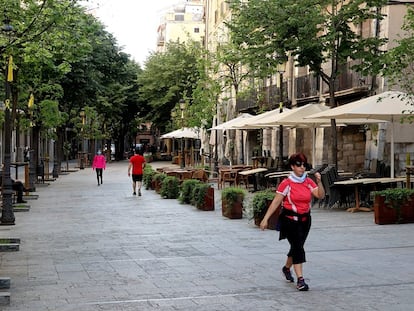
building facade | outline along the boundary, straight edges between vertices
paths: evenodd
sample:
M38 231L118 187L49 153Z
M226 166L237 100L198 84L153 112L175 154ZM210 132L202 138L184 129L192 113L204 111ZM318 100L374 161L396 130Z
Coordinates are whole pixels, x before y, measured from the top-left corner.
M244 112L256 113L277 108L281 101L285 107L293 108L312 103L324 103L328 105L329 93L328 85L316 76L306 67L297 67L293 59L289 58L282 75L282 79L277 75L258 81L250 81L256 85L255 91L250 98L235 98L235 94L229 89L223 88L223 95L217 104L217 119L220 123L230 119ZM365 124L342 127L338 127L338 166L342 169L354 171L368 169L375 160L390 161L389 146L390 140L386 124L372 125ZM273 129L251 130L245 131L237 130L235 136L236 147L232 162L237 163L240 159L244 159L245 164L251 163L252 151L259 147L261 153L270 154L275 159L282 153L284 157L297 151L302 151L311 157L312 143L310 129L289 129L275 128ZM335 87L335 99L338 105L346 104L367 96L381 93L395 87L389 85L385 78L378 76L365 76L352 69L354 62L350 61L341 68ZM367 37L372 36L388 38L388 42L385 48L389 49L395 46L397 40L402 33L401 28L407 8L407 2L393 1L380 9L386 18L380 21L372 20L361 23L355 30ZM206 16L206 48L213 53L219 45L224 43L228 38L226 27L224 22L231 19L231 12L225 0L205 0ZM398 126L395 170L398 175L405 166L406 154L411 154L414 159L414 145L412 136L413 126L407 124ZM330 128L318 128L316 132L317 142L315 158L317 164L329 163L328 157L330 141ZM283 130L283 147L281 152L279 142L280 130ZM325 65L328 72L330 64ZM240 151L245 154L240 157ZM221 152L220 158L224 157Z

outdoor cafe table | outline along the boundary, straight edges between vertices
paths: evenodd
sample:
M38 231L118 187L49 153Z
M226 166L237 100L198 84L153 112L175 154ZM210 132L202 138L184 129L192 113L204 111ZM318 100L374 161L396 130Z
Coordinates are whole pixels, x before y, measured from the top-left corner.
M253 191L257 191L257 174L263 172L267 171L269 169L265 168L253 168L255 169L246 170L238 172L238 174L245 176L254 175L253 181L254 189Z
M363 185L368 185L370 184L374 186L375 189L375 184L391 184L400 182L404 182L404 178L391 178L385 177L383 178L366 178L354 179L339 181L334 182L334 185L353 186L355 190L355 207L349 208L346 210L349 212L367 211L368 212L372 211L372 209L367 207L361 207L360 204L359 191L359 187Z
M176 176L181 182L186 179L190 179L194 170L195 169L186 169L176 168L178 169L166 170L165 169L164 173L169 176Z
M276 172L272 172L265 175L266 181L267 179L268 186L269 188L270 180L276 179L276 185L279 184L282 179L289 176L291 173L291 171L280 171ZM273 180L272 183L273 185Z

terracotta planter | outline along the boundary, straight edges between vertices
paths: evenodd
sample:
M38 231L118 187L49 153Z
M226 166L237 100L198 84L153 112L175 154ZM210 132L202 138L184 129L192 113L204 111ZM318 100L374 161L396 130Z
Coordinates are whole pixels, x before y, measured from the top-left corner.
M157 181L154 182L154 190L159 194L161 192L161 188L162 184L161 182L157 180Z
M209 187L207 190L207 192L204 198L204 203L200 206L196 207L199 209L205 211L210 211L214 210L214 189L213 187Z
M268 229L272 230L276 230L277 224L279 219L280 207L272 214L268 221ZM254 216L254 222L256 226L260 226L260 224L264 217L272 201L267 201L267 205L265 209L263 209L260 213L256 213Z
M414 223L414 196L411 197L411 199L402 204L400 208L400 214L398 218L398 214L397 209L391 207L387 204L385 204L385 196L376 195L374 199L374 215L376 224L385 224L408 223Z
M154 190L155 190L156 186L156 182L155 181L151 181L151 189Z
M232 219L241 219L243 214L243 198L242 196L238 196L238 198L236 202L228 202L224 199L222 199L222 215L225 217Z

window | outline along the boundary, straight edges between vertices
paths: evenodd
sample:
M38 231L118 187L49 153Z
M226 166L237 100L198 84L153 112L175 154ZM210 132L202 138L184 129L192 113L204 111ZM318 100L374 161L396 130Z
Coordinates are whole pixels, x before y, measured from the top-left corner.
M194 28L194 33L199 33L200 31L198 27Z

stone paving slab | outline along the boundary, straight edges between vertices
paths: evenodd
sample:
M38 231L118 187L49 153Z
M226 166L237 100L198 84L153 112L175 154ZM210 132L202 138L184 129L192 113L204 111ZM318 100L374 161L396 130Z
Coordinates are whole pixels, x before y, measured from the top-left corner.
M18 236L21 240L19 252L0 253L0 274L11 278L10 304L0 310L38 311L167 310L336 310L412 310L414 305L413 289L414 224L380 226L374 224L373 213L349 213L345 211L313 208L313 224L306 246L308 262L304 265L304 276L309 279L310 292L298 292L293 285L285 282L282 278L280 270L284 262L288 246L286 241L279 241L276 231L261 231L247 218L231 220L221 216L220 193L216 188L216 207L214 211L199 211L194 206L180 204L177 200L163 199L152 190L143 190L143 197L132 196L131 180L127 175L128 162L111 162L104 172L103 185L97 187L95 172L89 168L61 176L48 187L37 189L38 199L34 201L29 212L15 214L16 226L0 227L0 237ZM150 163L168 167L169 163Z

